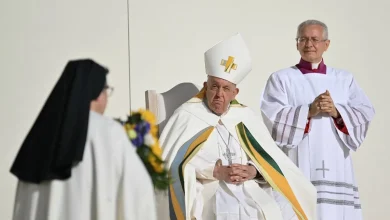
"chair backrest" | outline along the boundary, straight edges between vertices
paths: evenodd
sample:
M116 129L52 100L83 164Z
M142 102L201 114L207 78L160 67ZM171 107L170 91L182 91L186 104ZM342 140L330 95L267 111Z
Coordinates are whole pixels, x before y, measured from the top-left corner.
M198 93L202 87L196 85L191 83L180 83L169 90L165 92L161 93L156 92L156 90L149 90L145 91L145 95L146 109L150 110L151 112L155 114L158 126L159 126L159 135L160 135L170 117L171 117L174 111L182 104L190 99Z

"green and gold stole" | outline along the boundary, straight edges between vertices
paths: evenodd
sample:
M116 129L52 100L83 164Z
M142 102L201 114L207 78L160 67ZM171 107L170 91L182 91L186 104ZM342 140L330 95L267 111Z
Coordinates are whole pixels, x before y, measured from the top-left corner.
M247 128L243 123L239 123L236 127L241 146L252 161L257 165L266 181L272 186L272 188L282 194L289 201L300 220L307 220L307 217L297 199L293 191L279 166L276 162L262 147L255 139ZM171 220L184 220L186 214L185 205L184 172L184 168L188 163L201 148L215 127L207 127L195 135L180 148L174 159L170 168L170 174L173 180L169 188L169 204ZM200 102L204 97L204 88L203 90L188 102ZM242 107L244 106L234 99L231 103L231 107Z

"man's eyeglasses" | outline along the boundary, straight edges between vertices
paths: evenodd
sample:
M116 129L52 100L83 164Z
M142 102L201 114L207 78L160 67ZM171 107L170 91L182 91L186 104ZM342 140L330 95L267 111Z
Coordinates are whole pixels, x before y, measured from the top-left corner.
M315 45L321 42L324 42L328 40L324 39L326 40L320 40L315 38L311 38L299 37L301 38L296 38L297 43L300 44L305 44L310 41Z
M104 87L104 91L105 89L107 91L107 95L110 96L113 94L114 88L107 85L105 85Z

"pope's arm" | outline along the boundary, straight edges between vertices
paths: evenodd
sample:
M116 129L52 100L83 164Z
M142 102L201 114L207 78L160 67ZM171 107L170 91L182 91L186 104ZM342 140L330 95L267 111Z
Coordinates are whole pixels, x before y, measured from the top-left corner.
M160 136L159 140L163 150L162 158L167 162L166 166L169 170L179 150L187 141L191 139L193 135L207 127L207 125L203 124L195 117L185 110L178 108L168 121ZM203 205L203 199L202 195L203 187L201 181L207 179L214 180L213 173L214 164L202 163L206 166L199 166L196 164L204 159L196 154L186 167L186 171L191 170L195 171L196 180L194 181L192 190L194 196L191 201L187 200L186 201L191 203L188 215L192 217L199 217L202 215ZM193 194L186 192L186 195Z
M268 184L268 182L264 179L263 175L262 175L259 167L257 167L255 163L252 163L254 162L250 160L249 162L248 160L248 165L253 166L256 170L256 175L254 179L253 180L259 184Z
M162 158L167 162L167 168L169 169L179 149L189 140L197 133L204 129L208 125L203 122L193 115L185 110L179 107L174 113L168 121L165 127L160 136L159 140L163 150ZM202 157L199 153L190 162L195 165L200 163L209 165L199 167L201 166L195 166L197 178L199 179L203 179L216 180L213 176L213 172L216 161L210 161L210 159Z
M245 115L247 116L246 120L249 121L253 122L258 125L259 129L267 127L264 125L263 118L259 115L257 114L249 108L248 108ZM256 169L256 173L257 172L255 177L253 180L257 182L259 184L263 185L268 183L264 178L261 171L260 167L257 166L253 161L249 159L248 164L248 165L252 166ZM266 135L269 136L268 132L266 132Z
M167 161L168 170L171 165L177 153L182 146L197 133L202 130L209 125L206 124L194 116L184 110L177 110L169 120L160 137L160 142L162 146L163 150L163 159ZM203 149L200 149L197 154L193 156L193 157L189 163L193 166L196 172L196 176L197 180L224 180L227 178L225 174L225 169L215 169L217 162L219 158L215 158L208 152L203 151ZM262 182L260 177L258 182Z
M166 165L167 169L169 169L178 151L186 142L192 138L192 136L202 129L204 127L194 126L194 124L198 125L200 123L194 123L194 117L188 112L182 108L178 108L169 119L164 128L159 138L159 141L162 148L162 160L166 161Z

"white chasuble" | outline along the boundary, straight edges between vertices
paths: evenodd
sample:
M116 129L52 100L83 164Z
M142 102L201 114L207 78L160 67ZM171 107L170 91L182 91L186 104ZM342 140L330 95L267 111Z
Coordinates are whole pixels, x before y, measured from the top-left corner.
M237 185L229 183L226 183L222 181L216 186L214 194L206 204L202 204L203 198L196 198L197 205L193 211L195 219L210 219L208 218L202 218L202 213L208 213L203 211L203 206L212 207L211 211L212 212L205 216L213 216L212 219L221 220L260 220L264 219L261 209L246 191L243 184ZM199 167L196 171L198 181L201 182L211 179L212 172L203 172L200 168L204 167L205 161L215 161L221 158L222 165L227 166L233 164L248 164L248 158L235 137L221 124L217 124L209 139L211 144L204 146L196 156L191 160L190 164L195 167Z
M315 73L303 74L296 68L292 67L274 73L270 77L262 96L261 105L263 117L274 140L282 149L298 166L317 189L317 215L319 220L336 220L340 219L353 220L362 219L361 208L357 184L354 175L352 162L350 153L357 150L366 136L369 124L374 114L374 110L370 102L356 82L350 73L328 67L326 74L319 74ZM332 117L321 113L310 120L309 129L305 134L309 106L319 94L323 93L328 90L348 130L348 134L344 133L338 129Z
M167 198L163 198L162 194L158 201L166 201L170 206L159 205L158 212L165 213L160 219L164 220L169 219L203 220L216 219L222 220L233 219L262 219L266 220L315 219L316 199L314 186L305 178L303 174L275 144L263 123L261 117L247 107L240 104L234 99L225 115L218 116L211 112L202 101L204 90L177 109L166 125L159 139L163 147L163 159L167 161L167 166L173 179ZM232 163L253 164L266 180L268 184L261 184L254 180L250 180L238 185L230 184L213 178L213 170L218 160L222 160L223 166ZM165 211L168 206L169 212Z

